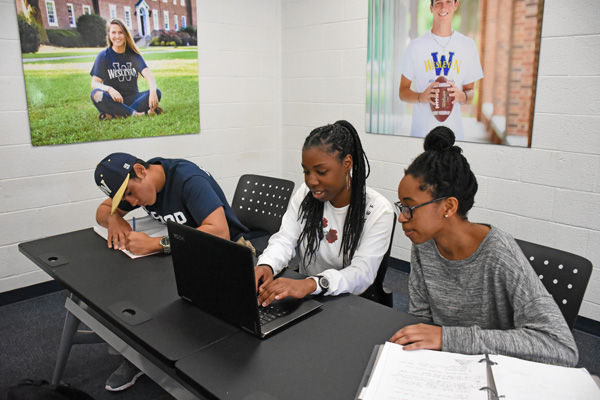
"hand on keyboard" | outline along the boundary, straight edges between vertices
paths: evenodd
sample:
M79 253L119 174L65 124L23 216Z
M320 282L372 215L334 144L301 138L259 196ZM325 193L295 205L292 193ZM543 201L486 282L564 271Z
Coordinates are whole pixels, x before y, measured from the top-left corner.
M314 279L310 278L300 280L296 280L285 278L278 278L269 283L260 285L258 297L258 305L267 306L275 300L280 300L286 297L303 298L315 291L317 285Z

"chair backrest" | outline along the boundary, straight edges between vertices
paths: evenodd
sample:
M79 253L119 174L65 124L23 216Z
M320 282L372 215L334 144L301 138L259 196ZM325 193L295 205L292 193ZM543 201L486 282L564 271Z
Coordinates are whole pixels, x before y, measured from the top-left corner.
M288 180L264 176L248 174L241 176L238 182L232 203L232 209L241 222L252 231L263 231L270 235L276 233L280 228L282 217L286 210L295 186L294 182Z
M520 247L548 291L553 297L560 309L570 329L574 326L592 271L593 265L589 260L577 255L556 249L521 240L515 239Z
M383 285L388 267L396 224L397 218L396 214L394 212L394 217L392 223L392 229L390 241L388 249L381 261L374 283L360 296L377 302L386 306L393 307L393 294L384 290Z

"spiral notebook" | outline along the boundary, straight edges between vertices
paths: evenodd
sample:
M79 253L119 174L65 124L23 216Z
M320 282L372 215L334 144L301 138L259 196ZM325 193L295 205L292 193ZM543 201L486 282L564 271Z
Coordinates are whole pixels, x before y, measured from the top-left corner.
M385 399L390 400L460 400L495 400L500 399L511 400L516 399L531 400L600 399L600 389L587 370L583 368L569 368L527 361L512 357L495 355L466 355L437 351L424 350L404 351L401 345L389 343L375 347L357 394L356 399L361 400Z

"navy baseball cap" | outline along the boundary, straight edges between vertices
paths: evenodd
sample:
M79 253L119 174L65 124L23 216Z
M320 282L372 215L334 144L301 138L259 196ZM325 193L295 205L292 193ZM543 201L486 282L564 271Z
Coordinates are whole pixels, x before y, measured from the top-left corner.
M108 196L113 199L111 213L112 215L121 202L130 177L130 173L137 159L136 157L126 153L113 153L102 160L97 166L95 172L95 181L99 188Z

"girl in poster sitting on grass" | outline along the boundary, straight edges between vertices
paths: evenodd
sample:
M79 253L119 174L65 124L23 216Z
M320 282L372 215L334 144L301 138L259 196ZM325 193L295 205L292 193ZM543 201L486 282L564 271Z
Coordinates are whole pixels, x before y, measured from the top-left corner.
M119 117L139 116L159 114L163 111L159 106L161 95L153 75L136 46L128 29L120 19L112 19L108 25L108 33L107 37L109 46L98 55L91 72L92 77L91 86L92 90L91 95L92 102L99 112L99 121ZM139 73L148 81L149 90L140 93L137 83Z

